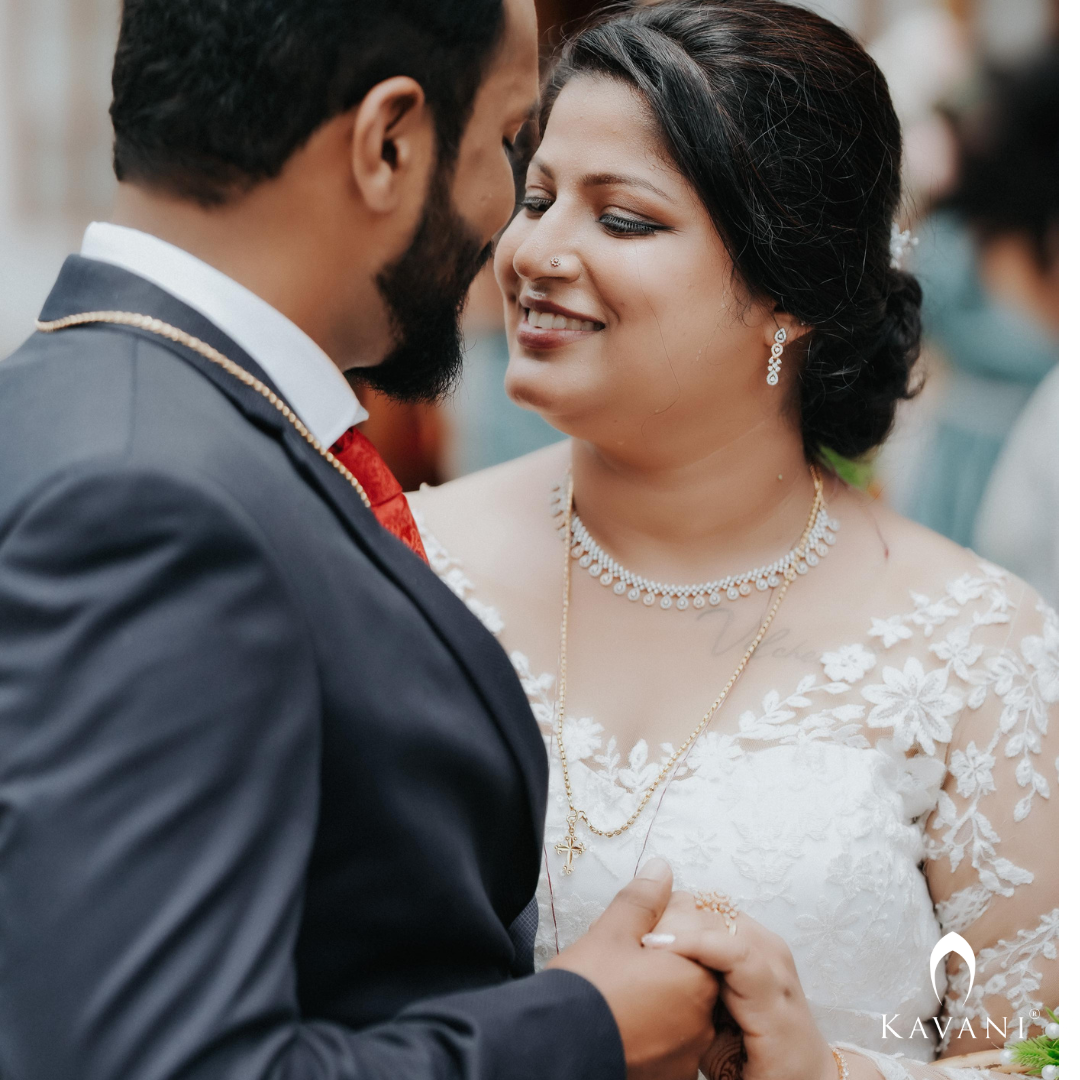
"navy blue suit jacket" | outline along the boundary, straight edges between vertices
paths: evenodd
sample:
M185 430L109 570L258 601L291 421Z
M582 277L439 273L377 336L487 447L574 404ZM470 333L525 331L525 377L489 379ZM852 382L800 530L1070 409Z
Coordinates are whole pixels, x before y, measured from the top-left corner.
M0 365L0 1076L7 1080L164 1080L168 1078L614 1079L626 1075L618 1032L603 998L588 981L566 972L531 973L531 952L520 940L538 876L547 775L544 747L515 674L496 641L419 559L380 527L353 490L260 395L187 348L142 331L102 324L35 336ZM121 269L75 257L66 264L41 316L46 319L106 308L155 316L201 338L269 384L255 362L199 314L155 286Z

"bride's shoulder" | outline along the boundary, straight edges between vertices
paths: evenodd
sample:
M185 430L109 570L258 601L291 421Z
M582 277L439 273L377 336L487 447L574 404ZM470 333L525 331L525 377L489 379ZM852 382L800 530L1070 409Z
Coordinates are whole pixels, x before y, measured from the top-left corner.
M538 534L551 532L549 496L553 486L562 479L569 461L569 443L562 442L510 461L436 486L428 486L406 495L428 546L436 544L456 558L474 566L496 559L502 563L512 551L527 548Z
M873 532L881 554L881 590L892 596L903 611L913 613L928 638L966 623L986 645L1014 642L1017 646L1025 634L1046 633L1048 624L1056 625L1056 614L1030 584L972 551L905 517L878 500L862 506L865 527Z

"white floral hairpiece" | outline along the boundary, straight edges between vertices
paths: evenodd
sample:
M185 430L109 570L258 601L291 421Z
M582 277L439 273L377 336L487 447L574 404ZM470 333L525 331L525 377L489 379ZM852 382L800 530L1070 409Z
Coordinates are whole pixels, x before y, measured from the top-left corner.
M919 243L919 238L912 236L910 229L901 231L898 224L894 221L892 225L889 245L891 258L890 263L893 269L900 270L905 256L909 249Z

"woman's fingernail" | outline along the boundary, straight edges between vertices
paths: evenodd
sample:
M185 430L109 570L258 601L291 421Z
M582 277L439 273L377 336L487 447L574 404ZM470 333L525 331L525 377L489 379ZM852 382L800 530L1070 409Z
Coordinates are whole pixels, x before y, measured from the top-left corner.
M659 947L673 944L676 940L674 934L662 933L650 933L644 935L641 939L641 945L648 947Z
M669 869L668 864L662 857L654 857L645 864L638 873L637 877L642 879L658 881L663 880Z

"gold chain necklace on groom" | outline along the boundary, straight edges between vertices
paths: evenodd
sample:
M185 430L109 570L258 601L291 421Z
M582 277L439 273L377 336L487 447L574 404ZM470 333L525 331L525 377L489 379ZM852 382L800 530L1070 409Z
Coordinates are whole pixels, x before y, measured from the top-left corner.
M134 327L184 346L221 368L263 397L280 413L314 451L346 479L379 524L426 563L428 559L420 533L401 486L375 447L357 426L346 431L332 447L325 448L299 418L267 385L204 341L159 319L129 311L88 311L81 314L35 324L42 334L49 334L75 326L103 323Z
M332 453L323 446L282 399L258 379L214 348L196 337L153 317L129 312L111 311L99 311L78 314L51 321L35 321L37 331L49 333L87 324L112 324L128 326L155 334L185 346L221 368L261 395L283 416L314 450L328 462L347 480L370 510L371 502L361 483Z
M331 448L325 448L284 401L261 381L216 349L194 336L156 318L140 314L116 311L98 311L73 315L51 321L36 321L36 327L40 332L49 333L89 324L112 324L128 326L149 332L185 346L222 369L259 394L276 409L307 443L347 481L384 529L401 541L426 563L427 557L419 531L401 487L375 447L356 426L347 430Z

